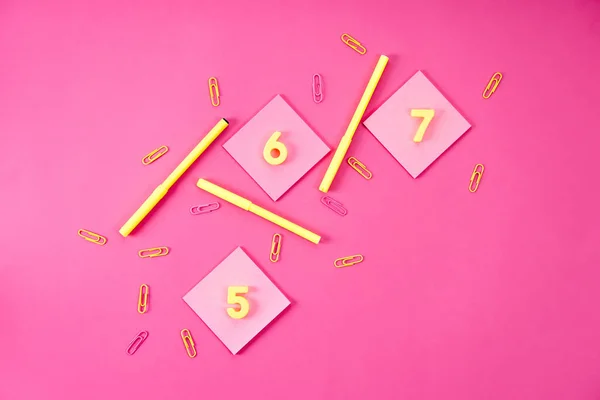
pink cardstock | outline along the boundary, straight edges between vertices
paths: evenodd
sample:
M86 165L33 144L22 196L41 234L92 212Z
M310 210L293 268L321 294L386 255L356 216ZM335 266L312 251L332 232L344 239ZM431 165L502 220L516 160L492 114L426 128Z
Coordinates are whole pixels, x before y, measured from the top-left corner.
M472 126L452 105L444 96L427 78L422 72L418 71L363 123L401 165L415 178L416 178ZM415 143L413 139L417 130L424 118L411 117L411 109L435 109L435 115L428 127L421 142Z
M291 303L239 246L223 261L185 295L183 299L194 311L233 354L237 353ZM250 310L247 316L241 319L232 319L227 312L227 308L232 306L227 303L228 286L249 286L249 293L242 295L250 302Z
M230 139L223 146L240 165L274 201L278 199L319 161L329 152L329 148L288 104L281 96L279 94L260 111ZM286 160L280 165L270 165L263 157L263 151L266 143L275 131L283 133L278 141L282 143L287 147L288 153Z

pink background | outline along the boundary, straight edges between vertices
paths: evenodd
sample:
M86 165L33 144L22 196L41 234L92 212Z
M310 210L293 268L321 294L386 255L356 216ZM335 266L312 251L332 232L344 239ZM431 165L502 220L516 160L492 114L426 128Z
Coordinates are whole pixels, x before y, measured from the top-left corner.
M353 399L590 399L600 399L600 273L597 109L600 105L600 2L591 0L421 1L326 2L149 0L51 1L1 0L0 17L0 399ZM391 57L367 116L420 68L474 127L415 181L362 126L349 152L370 167L375 177L369 182L344 165L330 192L350 210L343 218L322 206L317 188L330 158L326 158L275 204L220 146L278 92L332 148L339 142L378 57L383 52ZM293 303L237 356L231 355L180 297L239 244ZM189 206L214 200L194 185L200 176L222 183L325 236L319 246L285 233L280 263L267 262L273 226L231 205L204 216L189 216ZM146 196L223 115L232 125L187 173L150 218L131 238L121 238L116 231ZM150 312L141 316L135 311L139 283L151 285ZM504 72L504 80L490 101L480 98L484 86L495 71ZM475 162L487 167L478 193L470 194L466 187ZM198 358L187 358L178 331L189 328L198 346ZM140 157L164 143L172 150L152 166L142 167ZM323 76L325 100L319 105L311 101L311 78L316 71ZM222 95L220 108L210 106L206 79L218 76ZM345 269L332 268L335 257L364 253L365 263ZM82 227L108 236L105 247L89 244L75 234ZM151 333L136 355L126 356L125 347L141 328ZM139 259L137 249L155 246L170 246L167 258ZM362 42L369 51L361 57L338 39L346 31Z

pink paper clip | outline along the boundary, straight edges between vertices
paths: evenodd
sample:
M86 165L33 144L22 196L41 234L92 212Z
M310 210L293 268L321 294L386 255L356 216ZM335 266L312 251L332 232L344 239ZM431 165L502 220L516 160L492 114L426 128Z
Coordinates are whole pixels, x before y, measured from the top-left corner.
M329 208L338 214L342 216L346 216L348 212L341 203L334 199L328 196L324 196L321 198L321 202Z
M148 332L146 331L140 331L135 337L129 345L126 351L128 355L133 355L148 337Z
M313 99L315 103L319 103L323 101L323 80L320 74L314 74L313 77L312 87L313 95Z
M218 202L215 202L206 204L194 206L193 205L190 209L190 213L193 215L197 215L207 213L209 213L216 210L220 208L220 204Z

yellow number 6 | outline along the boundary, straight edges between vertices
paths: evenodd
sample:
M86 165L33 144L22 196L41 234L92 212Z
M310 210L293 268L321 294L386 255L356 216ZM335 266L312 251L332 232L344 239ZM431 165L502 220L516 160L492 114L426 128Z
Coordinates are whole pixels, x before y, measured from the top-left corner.
M286 160L288 153L286 146L281 142L278 141L282 133L278 131L273 133L265 145L263 152L263 157L269 164L274 165L280 165ZM275 156L271 155L274 151Z
M424 118L420 125L413 139L414 142L417 143L421 142L428 126L432 120L436 112L432 109L411 109L411 117L419 117Z
M247 316L249 311L250 307L248 300L244 297L237 294L244 294L248 293L248 286L229 286L228 289L227 302L231 305L238 304L240 307L238 311L236 308L231 307L227 308L227 312L230 317L236 319L241 319Z

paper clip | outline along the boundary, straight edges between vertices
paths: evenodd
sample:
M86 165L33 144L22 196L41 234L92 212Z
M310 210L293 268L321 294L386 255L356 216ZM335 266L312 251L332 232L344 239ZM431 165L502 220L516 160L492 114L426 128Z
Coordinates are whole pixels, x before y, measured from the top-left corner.
M88 241L102 246L102 245L106 244L107 240L106 237L100 235L90 231L82 229L78 229L78 235Z
M140 331L135 337L129 345L126 351L128 355L132 355L136 352L143 342L147 339L148 335L149 335L147 331Z
M494 93L498 86L503 76L500 72L496 72L492 77L489 82L484 91L482 95L484 99L488 99Z
M367 49L359 42L347 33L345 33L341 35L341 40L348 46L360 54L363 55L366 53Z
M193 206L190 208L190 212L192 215L196 215L200 214L209 213L218 209L219 209L220 205L218 202L212 202L214 203L210 203L201 205Z
M155 257L166 256L169 252L169 248L167 247L157 247L155 248L143 249L138 252L139 257L142 258L151 258Z
M273 237L272 242L270 257L270 261L274 263L278 261L281 249L282 237L280 234L276 233Z
M154 150L142 158L142 164L144 165L148 165L155 161L162 156L169 150L167 146L164 145Z
M195 344L191 335L190 331L187 329L182 329L180 334L184 344L187 353L190 358L194 358L197 354L195 347Z
M323 80L320 74L314 74L313 77L312 88L313 94L313 98L314 102L318 104L319 103L323 101Z
M138 311L141 315L142 314L146 313L148 310L148 301L149 289L148 285L144 284L143 283L140 287L139 291L138 304Z
M347 215L348 211L344 208L343 204L332 198L328 196L324 196L321 198L321 202L329 208L338 214L342 216L343 216Z
M354 157L349 157L347 161L350 166L357 172L366 179L369 180L371 179L373 175L372 174L363 163L358 160Z
M215 107L219 106L220 102L220 95L219 91L218 82L216 78L214 77L210 77L208 81L209 89L209 93L212 105Z
M351 266L359 263L363 261L364 257L361 255L352 255L354 256L350 256L336 259L334 262L334 266L337 268L341 268Z
M482 164L476 164L471 177L469 185L469 191L473 193L477 191L484 171L484 165ZM475 184L473 187L473 182L475 182Z

